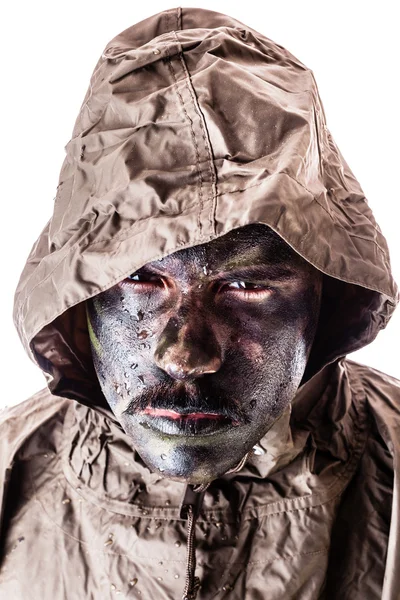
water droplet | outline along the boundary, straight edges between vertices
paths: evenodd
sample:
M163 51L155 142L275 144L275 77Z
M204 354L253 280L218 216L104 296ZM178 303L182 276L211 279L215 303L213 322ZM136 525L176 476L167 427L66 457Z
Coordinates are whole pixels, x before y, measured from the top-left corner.
M206 276L208 274L208 270L206 265L204 266L203 267L203 271Z
M121 395L121 388L118 384L115 389L116 389L116 393L119 395Z
M162 474L165 470L164 468L160 467L159 470Z
M175 574L174 577L175 579L179 579L179 575L177 574Z
M67 504L71 502L72 501L68 498L66 498L62 500L63 505L64 504Z
M116 590L117 589L115 584L111 584L111 590Z
M48 454L46 452L43 456L44 458L48 458Z
M142 515L148 515L148 511L144 509L142 509Z
M137 313L137 319L139 322L143 320L144 314L140 309Z
M265 454L265 450L259 444L255 444L253 448L253 453L256 455L263 455Z
M162 577L158 576L160 577L157 577L158 582L159 581L162 581L163 580Z
M134 586L137 584L138 580L136 577L132 579L129 582L129 586L133 587Z
M147 338L149 334L146 330L144 330L140 331L137 335L138 339L145 339Z
M181 546L181 542L180 541L176 541L175 544L176 547L180 547Z
M223 524L223 523L219 521L220 522L216 522L215 524L217 528L221 528Z
M104 546L108 546L112 544L113 542L113 536L114 538L113 534L109 534L108 540L104 543Z
M137 363L133 363L130 368L134 370L135 369L139 366L138 365Z
M153 49L153 54L157 55L160 54L160 50L159 49L155 49L154 51Z
M161 458L162 460L166 460L167 456L164 452L162 455L161 453Z
M129 462L128 461L124 461L124 465L127 466L129 466Z
M144 383L145 381L143 376L141 375L139 375L138 378L140 382L144 385Z
M82 490L81 486L77 486L76 488L76 492L77 490L78 492Z
M166 506L170 506L171 503L170 500L166 500L165 504Z
M222 588L223 591L231 591L233 590L233 586L229 584L225 584Z

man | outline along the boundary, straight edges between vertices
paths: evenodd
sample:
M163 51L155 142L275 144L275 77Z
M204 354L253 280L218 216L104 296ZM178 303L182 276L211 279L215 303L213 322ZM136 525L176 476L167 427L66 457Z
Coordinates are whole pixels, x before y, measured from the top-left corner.
M399 381L346 359L346 354L371 342L388 321L399 299L391 273L387 246L357 182L330 135L312 73L286 50L231 17L202 9L181 8L164 11L124 31L109 43L95 68L67 150L52 217L33 248L16 293L15 320L26 349L47 376L48 389L3 414L1 429L2 493L2 552L0 587L3 597L20 599L147 598L317 599L396 599L400 588L398 531Z

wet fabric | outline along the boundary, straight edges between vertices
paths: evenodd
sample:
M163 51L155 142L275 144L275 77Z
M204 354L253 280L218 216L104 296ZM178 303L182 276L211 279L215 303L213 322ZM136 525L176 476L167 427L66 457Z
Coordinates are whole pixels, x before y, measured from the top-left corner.
M400 297L391 273L388 247L358 183L331 136L312 72L288 51L242 23L220 13L194 8L166 10L125 30L108 43L96 65L65 153L52 217L32 249L16 291L14 317L23 345L46 376L47 388L20 405L2 412L0 429L1 531L0 596L16 599L181 598L185 579L187 523L180 513L185 486L150 472L107 406L94 373L85 316L85 300L114 285L142 265L180 249L206 242L255 221L269 226L324 275L321 317L306 372L292 406L274 425L238 472L226 474L208 487L195 525L197 570L201 585L197 597L259 600L335 598L395 600L400 589L398 527L399 514L398 481L400 384L397 380L344 358L346 354L371 342L388 321Z

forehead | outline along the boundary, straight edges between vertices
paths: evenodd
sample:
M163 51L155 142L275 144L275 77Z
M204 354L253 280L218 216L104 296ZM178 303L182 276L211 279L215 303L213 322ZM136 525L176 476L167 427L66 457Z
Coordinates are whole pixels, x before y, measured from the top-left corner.
M161 270L167 270L179 268L200 270L230 270L238 267L256 264L285 264L301 268L310 268L311 266L278 235L268 226L261 224L251 224L234 230L225 235L206 243L172 253L162 259L147 264Z

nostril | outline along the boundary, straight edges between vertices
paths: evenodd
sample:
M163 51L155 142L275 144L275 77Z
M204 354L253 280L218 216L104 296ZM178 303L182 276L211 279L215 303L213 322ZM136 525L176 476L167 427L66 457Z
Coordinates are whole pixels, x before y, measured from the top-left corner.
M194 379L204 375L214 373L221 367L221 360L216 357L203 362L198 362L195 366L186 360L166 360L162 366L162 367L173 379L184 380Z

